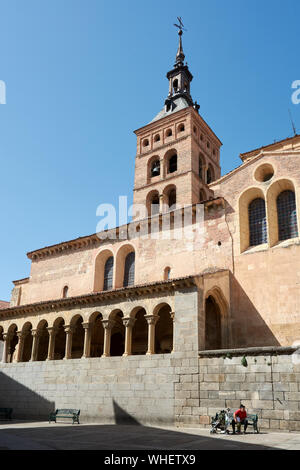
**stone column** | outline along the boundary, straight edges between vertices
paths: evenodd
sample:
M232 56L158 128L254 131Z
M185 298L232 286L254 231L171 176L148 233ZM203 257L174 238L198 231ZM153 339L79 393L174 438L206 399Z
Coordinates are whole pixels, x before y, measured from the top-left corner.
M74 328L69 325L65 325L64 328L66 335L65 358L64 356L65 361L66 360L71 359L72 355L72 337L74 330Z
M54 327L47 327L47 330L49 333L48 354L46 360L53 360L54 358L55 343L55 339L58 329Z
M109 357L110 355L111 334L111 331L114 325L115 325L115 321L113 320L102 320L102 324L104 328L104 340L103 357Z
M161 194L159 196L159 212L161 213L165 212L164 207L164 196L165 195Z
M8 333L4 333L3 336L4 343L3 348L2 363L7 363L8 343L9 344L10 339L10 335Z
M145 315L145 319L147 320L148 326L148 349L146 354L149 355L155 354L155 326L158 320L159 320L159 316L157 315Z
M123 318L123 323L125 327L125 350L123 356L127 356L132 354L132 332L134 324L136 320L135 318L127 317L125 318Z
M90 357L91 345L91 340L92 324L88 323L82 323L82 328L83 326L85 334L84 337L84 345L83 354L82 358L86 358Z
M38 344L39 344L40 332L36 330L32 330L31 333L33 337L32 348L31 357L30 361L35 361L37 360Z
M26 336L26 333L21 332L23 331L18 331L17 333L18 339L19 337L17 347L18 347L17 351L16 360L18 362L22 362L22 358L23 354L24 344Z
M172 320L173 324L173 332L172 345L172 349L171 353L175 352L174 351L175 341L175 336L174 332L175 328L175 312L170 312L170 316Z

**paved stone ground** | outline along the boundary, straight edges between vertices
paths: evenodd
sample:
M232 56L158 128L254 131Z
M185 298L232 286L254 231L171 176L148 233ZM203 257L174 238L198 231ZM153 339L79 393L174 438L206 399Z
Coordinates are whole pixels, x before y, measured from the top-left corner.
M55 450L59 449L68 450L184 450L202 450L206 449L219 450L253 450L266 450L277 449L300 450L300 433L264 432L260 434L232 435L209 435L209 429L166 428L134 425L73 424L38 422L18 422L4 423L0 425L0 450Z

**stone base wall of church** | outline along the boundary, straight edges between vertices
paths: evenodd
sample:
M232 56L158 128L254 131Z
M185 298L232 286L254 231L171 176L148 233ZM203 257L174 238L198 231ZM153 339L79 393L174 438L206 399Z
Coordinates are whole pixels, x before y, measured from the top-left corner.
M178 384L187 376L190 382L184 382L187 389L198 388L197 382L192 382L191 375L192 371L197 378L198 364L197 352L187 353L160 354L149 356L140 356L95 358L4 364L0 364L0 407L13 407L15 419L47 419L50 412L58 408L76 408L81 410L80 414L82 422L116 423L137 421L143 424L174 424L174 402L176 394L182 395L178 388Z
M243 354L231 358L215 357L203 357L199 359L200 407L191 410L196 416L200 416L200 423L209 427L210 419L218 410L229 407L235 411L242 402L249 412L257 413L259 417L259 426L264 429L300 431L300 356L296 354L270 355L266 354L254 355L245 353L246 363L242 364Z
M229 407L234 410L238 408L241 402L246 405L248 411L258 413L260 427L264 429L300 431L300 366L295 355L273 355L269 354L257 355L246 354L247 366L242 365L243 354L230 358L218 357L199 357L196 351L160 355L99 358L4 364L0 364L0 407L13 407L15 419L47 419L49 413L57 408L76 408L81 409L81 422L114 423L137 422L141 424L187 426L185 427L210 426L210 419L218 410Z

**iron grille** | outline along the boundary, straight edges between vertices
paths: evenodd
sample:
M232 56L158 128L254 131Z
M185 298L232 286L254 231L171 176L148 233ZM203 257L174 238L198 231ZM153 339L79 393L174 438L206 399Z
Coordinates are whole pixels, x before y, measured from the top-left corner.
M295 195L293 191L289 190L284 190L286 191L281 192L277 198L278 229L278 236L279 240L285 240L291 238L297 237L298 235L297 219L296 208Z
M248 211L249 215L249 220L250 242L250 246L256 246L267 242L267 231L266 216L265 201L261 198L255 198L249 205Z

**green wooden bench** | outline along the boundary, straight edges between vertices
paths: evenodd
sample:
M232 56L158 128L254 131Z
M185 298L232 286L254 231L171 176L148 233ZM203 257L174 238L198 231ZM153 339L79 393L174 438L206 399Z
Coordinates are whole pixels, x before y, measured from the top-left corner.
M0 408L0 415L1 419L2 417L6 420L11 420L12 418L12 416L13 408Z
M253 433L259 433L258 422L258 415L256 414L247 413L247 418L246 418L248 422L248 426L253 426ZM230 422L233 420L233 411L232 413L230 412L229 414Z
M49 414L49 423L53 422L52 421L56 422L57 418L67 418L72 419L72 424L76 423L80 425L79 420L80 410L76 409L56 409L56 411Z

